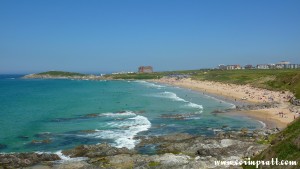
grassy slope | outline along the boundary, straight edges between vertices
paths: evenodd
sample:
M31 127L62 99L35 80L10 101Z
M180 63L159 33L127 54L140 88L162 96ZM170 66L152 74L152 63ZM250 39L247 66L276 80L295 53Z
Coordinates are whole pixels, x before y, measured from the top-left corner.
M58 77L62 76L66 77L67 75L67 77L76 76L85 76L85 74L71 72L57 71L48 71L46 72L39 73L36 75L43 75L56 76Z
M288 90L295 93L296 97L300 99L300 69L296 69L292 70L237 70L227 71L215 70L207 72L208 73L199 72L191 78L198 80L206 80L217 81L225 83L244 84L249 84L255 87L264 88L272 90Z
M270 160L273 158L277 158L280 160L285 160L298 161L298 165L296 166L273 166L270 168L277 168L296 169L300 168L300 118L298 118L298 119L288 126L287 128L280 132L276 134L274 138L271 142L272 145L267 149L257 156L250 160ZM245 169L250 169L255 168L255 166L244 166Z
M289 69L284 70L229 70L225 71L219 70L196 70L180 71L166 72L144 73L125 74L117 75L108 75L108 77L115 79L155 79L160 78L167 75L176 74L189 74L195 80L205 80L216 81L225 83L244 84L249 84L255 87L264 88L272 90L288 90L294 93L298 99L300 96L300 69Z

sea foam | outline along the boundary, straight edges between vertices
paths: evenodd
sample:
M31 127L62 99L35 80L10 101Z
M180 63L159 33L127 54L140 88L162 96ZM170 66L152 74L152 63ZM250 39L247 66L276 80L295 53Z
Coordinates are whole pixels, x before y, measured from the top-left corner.
M173 92L169 92L165 91L166 92L161 93L157 96L162 97L163 97L171 99L175 101L176 101L189 102L179 97L174 93Z
M54 153L54 154L58 155L61 159L62 163L64 161L81 161L89 159L86 157L78 157L72 158L63 154L61 150L58 151Z
M156 88L160 89L165 87L166 86L159 85L157 84L144 81L139 80L137 81L133 81L139 83L148 87L152 88Z
M120 148L125 147L129 149L133 149L137 143L141 140L135 140L134 138L139 132L146 131L151 127L151 122L145 117L140 115L136 115L135 113L129 111L125 113L106 113L107 116L116 117L116 116L120 116L125 117L123 116L128 115L127 119L125 119L121 121L114 121L107 123L107 126L113 129L105 130L94 130L97 132L92 134L88 134L88 136L91 136L97 138L106 139L110 139L114 141L115 142L110 145Z
M136 114L130 111L126 111L124 112L110 113L105 113L98 115L101 116L109 116L113 117L124 116L135 116Z
M200 113L201 113L203 109L203 106L195 103L190 102L182 98L178 97L175 93L166 91L155 95L153 96L157 97L161 97L171 99L175 101L178 101L186 103L185 106L188 107L199 109L200 111L197 112Z

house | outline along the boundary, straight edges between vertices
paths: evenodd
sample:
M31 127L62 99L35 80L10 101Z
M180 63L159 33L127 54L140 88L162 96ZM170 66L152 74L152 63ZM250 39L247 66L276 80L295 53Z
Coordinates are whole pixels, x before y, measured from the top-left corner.
M239 65L227 65L226 68L228 70L234 70L241 69L241 66Z
M253 66L249 64L247 65L245 65L244 68L247 69L253 69Z
M300 64L286 64L284 67L284 68L289 69L296 69L300 68Z
M268 64L258 64L257 67L257 69L269 69L270 68Z
M218 68L221 70L226 70L227 68L224 64L220 64L219 66L218 64Z
M138 68L138 72L141 73L152 73L153 71L153 70L152 66L141 66Z

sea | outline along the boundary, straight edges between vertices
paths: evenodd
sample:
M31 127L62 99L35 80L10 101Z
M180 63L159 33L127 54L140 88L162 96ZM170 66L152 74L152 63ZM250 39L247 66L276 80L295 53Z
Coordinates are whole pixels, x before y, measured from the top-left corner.
M234 116L223 114L212 114L216 110L234 109L234 105L205 94L186 89L139 80L130 80L100 81L67 79L63 80L43 79L22 79L20 75L0 75L0 152L4 153L15 152L58 152L65 149L69 149L82 144L94 144L107 143L113 146L134 149L139 142L140 137L158 136L179 133L186 133L194 135L213 136L219 131L226 130L239 130L246 128L253 130L264 127L260 122L246 117ZM142 153L151 153L156 149L152 146L138 149Z

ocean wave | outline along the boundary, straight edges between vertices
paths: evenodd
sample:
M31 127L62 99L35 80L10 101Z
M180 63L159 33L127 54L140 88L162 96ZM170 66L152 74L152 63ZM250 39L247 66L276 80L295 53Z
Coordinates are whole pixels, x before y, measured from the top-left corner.
M263 122L259 120L257 120L262 126L263 129L266 128L266 124Z
M203 106L201 105L196 104L191 102L190 102L186 105L193 108L202 109L203 109Z
M151 123L146 117L139 115L137 115L131 112L130 113L128 112L128 114L132 114L136 115L133 117L129 117L126 119L122 121L114 121L107 123L107 126L114 129L106 130L94 130L97 132L92 134L88 134L87 136L92 137L104 139L110 139L114 141L115 142L110 145L120 148L125 147L129 149L133 149L137 143L141 140L135 140L134 138L139 132L146 131L151 127Z
M236 107L236 105L232 103L228 102L225 101L212 96L205 94L204 95L205 97L215 100L219 102L227 104L231 106L230 109L235 109Z
M148 87L152 88L156 88L160 89L165 87L166 86L159 85L157 84L144 81L139 80L137 81L133 81L144 85L146 85Z
M201 110L196 112L201 113L202 113L203 107L204 106L194 103L190 102L182 98L178 97L175 93L171 92L168 92L167 91L154 95L156 97L161 97L171 99L175 101L180 101L188 104L185 105L185 106L193 108L199 109Z
M61 150L58 151L54 153L54 154L58 155L61 159L61 161L82 161L88 159L87 157L78 157L72 158L63 154Z
M187 101L182 98L178 97L175 93L171 92L169 92L165 91L165 92L160 93L157 95L154 96L168 98L173 100L176 101L189 102Z
M109 116L113 117L122 116L135 116L136 114L130 111L124 111L124 112L110 113L105 113L98 115L101 116Z

